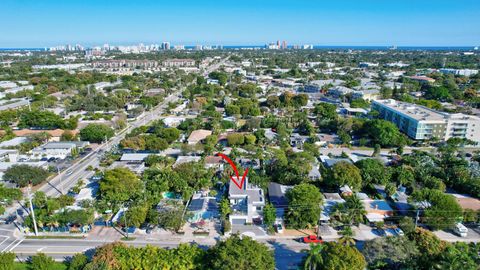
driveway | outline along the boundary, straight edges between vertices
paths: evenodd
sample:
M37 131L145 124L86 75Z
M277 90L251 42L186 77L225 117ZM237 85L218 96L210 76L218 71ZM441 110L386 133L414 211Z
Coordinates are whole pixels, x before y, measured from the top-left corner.
M480 228L477 227L467 226L468 230L467 237L461 237L454 233L450 230L444 231L434 231L434 234L438 236L441 239L448 242L469 242L480 243Z
M244 235L252 237L265 236L267 236L266 232L261 227L254 225L239 225L233 224L232 227L232 233L237 233L241 235Z

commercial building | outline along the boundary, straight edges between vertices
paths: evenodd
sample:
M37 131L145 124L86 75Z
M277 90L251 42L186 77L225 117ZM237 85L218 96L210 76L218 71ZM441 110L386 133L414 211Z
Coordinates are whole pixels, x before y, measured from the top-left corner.
M0 111L15 109L26 106L29 106L30 102L28 99L12 99L10 100L4 100L0 101Z
M439 71L444 74L452 74L462 76L472 76L478 74L478 70L466 69L454 69L442 68L444 69L440 69Z
M372 102L372 109L378 111L380 117L393 123L403 132L413 139L420 140L425 140L435 138L442 140L447 140L452 137L465 138L480 143L480 118L475 116L458 113L452 114L436 111L429 108L413 104L392 100L380 100Z
M163 66L166 67L195 67L195 60L191 59L169 59L164 61L163 62Z
M32 150L32 154L37 157L56 158L64 159L68 156L72 155L73 152L78 150L84 148L90 144L84 141L66 141L64 142L49 142L41 146L37 147Z
M93 68L105 68L118 69L127 68L132 69L137 68L150 69L155 68L159 66L158 62L153 60L106 60L102 61L97 61L92 63Z

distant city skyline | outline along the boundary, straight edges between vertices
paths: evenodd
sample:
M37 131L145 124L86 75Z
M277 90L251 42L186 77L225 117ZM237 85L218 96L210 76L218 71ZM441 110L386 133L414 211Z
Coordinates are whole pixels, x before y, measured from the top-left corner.
M204 0L200 1L188 0L177 2L107 0L103 1L83 0L73 0L69 1L51 0L38 1L30 0L3 0L0 21L0 48L40 48L67 44L88 46L101 45L107 43L114 45L145 44L159 44L163 41L168 41L173 44L196 45L260 45L286 41L288 45L307 44L330 46L480 46L480 3L476 0L399 0L395 1L373 0L360 1L356 0L325 1L302 0L264 0L260 1L246 0L240 2Z

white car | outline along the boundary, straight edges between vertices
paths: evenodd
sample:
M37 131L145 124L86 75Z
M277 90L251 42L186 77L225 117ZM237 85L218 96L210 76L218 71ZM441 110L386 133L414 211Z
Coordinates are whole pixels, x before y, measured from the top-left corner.
M278 233L282 233L284 232L282 224L278 223L276 224L275 225L275 229L277 232Z
M399 228L395 228L394 231L398 236L404 236L405 235L403 231L404 230L402 230Z

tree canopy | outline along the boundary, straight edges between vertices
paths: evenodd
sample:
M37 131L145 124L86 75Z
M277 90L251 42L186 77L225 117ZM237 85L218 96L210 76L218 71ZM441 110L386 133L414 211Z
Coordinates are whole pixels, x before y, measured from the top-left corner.
M88 141L92 143L100 143L106 139L108 139L114 136L114 130L111 128L103 124L88 124L87 126L80 130L80 136L81 140Z
M313 185L304 183L295 186L287 192L288 204L286 215L286 226L289 228L303 229L317 224L320 216L320 206L322 202L322 195L318 189L318 188Z
M26 187L31 181L32 185L36 185L46 180L49 174L46 170L40 167L36 167L27 165L20 164L22 165L14 165L6 170L3 176L3 180L6 181L12 182L16 184L20 187Z

